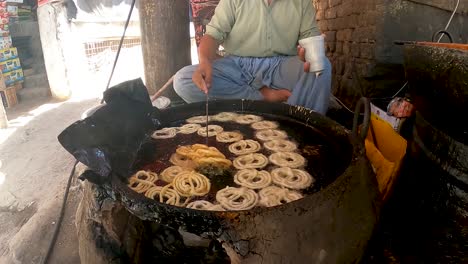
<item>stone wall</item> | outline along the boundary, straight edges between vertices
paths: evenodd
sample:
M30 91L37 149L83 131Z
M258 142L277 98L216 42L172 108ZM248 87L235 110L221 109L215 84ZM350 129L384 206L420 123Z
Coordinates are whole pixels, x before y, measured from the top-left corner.
M376 97L386 97L391 96L402 87L405 81L404 71L402 66L403 60L402 47L394 44L394 40L425 41L430 41L433 33L444 28L455 5L456 0L448 0L443 3L439 0L313 0L317 13L318 26L326 36L327 55L333 64L333 93L340 98L346 100L350 106L359 96ZM457 14L448 30L454 38L455 42L468 43L468 7L462 3Z

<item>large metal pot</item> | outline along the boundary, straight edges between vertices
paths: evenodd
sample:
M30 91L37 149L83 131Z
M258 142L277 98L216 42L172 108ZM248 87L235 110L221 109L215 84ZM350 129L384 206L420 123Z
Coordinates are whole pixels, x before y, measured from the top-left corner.
M224 111L247 112L294 120L301 127L296 136L307 137L309 131L318 131L331 142L334 152L335 172L327 176L326 185L316 192L300 200L273 208L256 208L248 211L222 212L200 211L166 205L142 196L129 189L122 179L113 175L111 183L104 186L109 195L122 202L131 213L144 220L154 221L172 227L181 228L190 233L218 240L230 245L242 260L247 263L355 263L362 257L367 243L370 238L379 215L380 203L375 177L366 156L362 138L356 133L352 133L337 123L313 111L300 107L256 101L231 100L210 102L211 114ZM195 115L204 115L206 106L201 102L163 110L161 115L167 125Z
M407 78L409 82L411 96L413 97L416 108L426 120L439 129L464 144L468 144L468 123L464 119L468 114L468 44L414 43L405 45L404 51L405 59L404 65Z

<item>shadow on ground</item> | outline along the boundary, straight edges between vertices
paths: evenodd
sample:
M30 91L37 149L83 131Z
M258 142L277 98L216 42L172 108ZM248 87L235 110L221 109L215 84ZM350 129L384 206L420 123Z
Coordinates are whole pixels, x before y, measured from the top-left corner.
M58 134L69 125L80 118L84 111L99 103L98 99L90 99L79 101L58 102L50 100L23 102L7 112L10 121L8 130L0 130L0 256L0 263L41 263L52 235L58 215L67 180L74 161L73 157L64 150L57 141ZM77 187L75 182L71 191L66 214L55 250L50 263L79 263L74 216L80 195Z

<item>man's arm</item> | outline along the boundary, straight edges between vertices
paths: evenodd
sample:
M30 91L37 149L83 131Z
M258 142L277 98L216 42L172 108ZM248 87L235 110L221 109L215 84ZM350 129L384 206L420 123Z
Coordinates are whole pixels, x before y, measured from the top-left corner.
M303 0L303 10L301 23L300 32L298 39L299 40L311 37L315 37L321 35L321 33L317 25L316 18L316 11L312 4L312 1L308 0ZM298 46L298 55L300 60L304 61L304 71L309 73L310 69L310 63L305 61L305 50L302 46Z
M216 52L219 47L219 42L210 35L205 34L202 39L200 43L199 52L199 65L197 69L194 73L192 77L193 82L204 92L208 94L208 90L211 86L212 76L212 63L215 59L217 55Z
M217 52L219 48L220 44L220 42L211 36L206 34L202 37L199 48L199 60L200 64L207 62L210 63L214 61L217 57Z
M193 82L206 94L211 86L212 74L212 62L216 59L217 55L216 53L220 44L224 41L234 25L235 19L235 0L221 0L215 10L215 12L209 24L207 25L206 32L200 43L199 52L199 65L192 78Z
M299 40L306 38L315 36L319 36L321 33L317 25L316 18L316 11L312 4L312 1L308 0L303 0L302 20L301 21Z

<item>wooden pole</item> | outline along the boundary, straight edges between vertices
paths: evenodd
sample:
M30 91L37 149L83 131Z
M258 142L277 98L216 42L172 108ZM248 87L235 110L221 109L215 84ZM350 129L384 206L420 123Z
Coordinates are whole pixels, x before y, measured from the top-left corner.
M191 64L190 45L189 16L189 5L188 0L139 0L140 25L146 84L150 94L153 94L161 87L179 70L183 67ZM177 96L172 88L166 95L173 99Z

